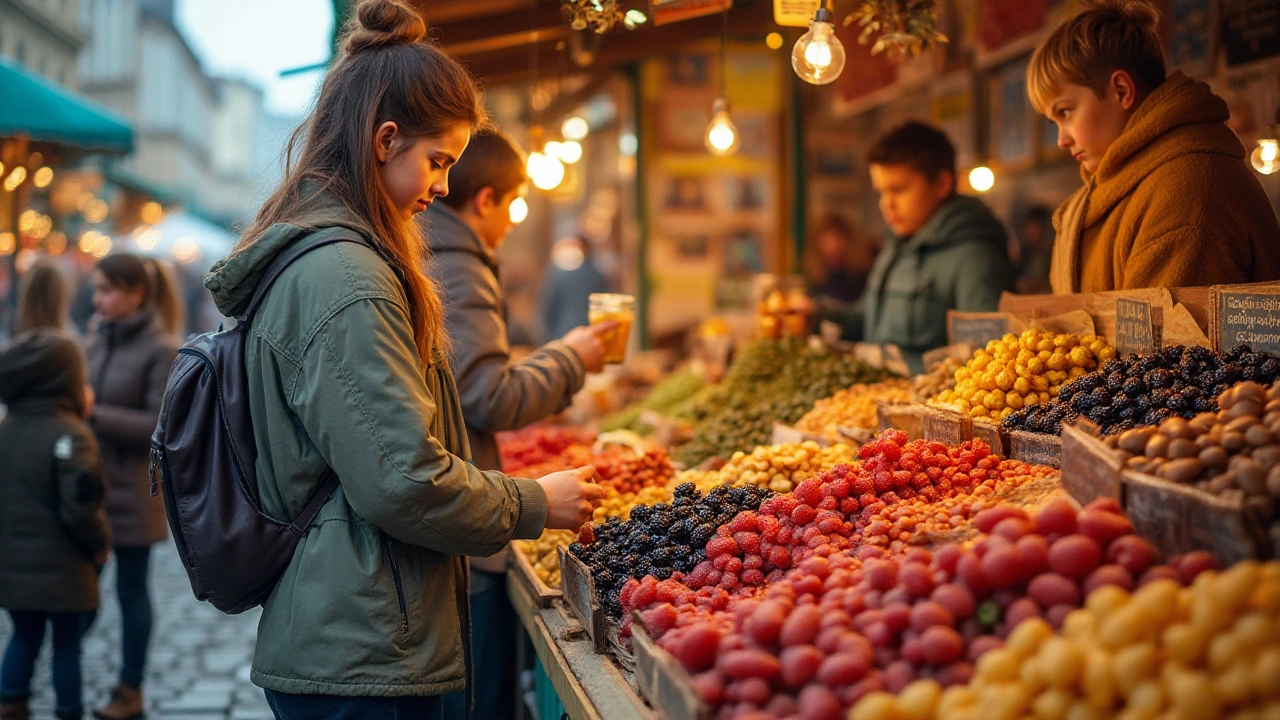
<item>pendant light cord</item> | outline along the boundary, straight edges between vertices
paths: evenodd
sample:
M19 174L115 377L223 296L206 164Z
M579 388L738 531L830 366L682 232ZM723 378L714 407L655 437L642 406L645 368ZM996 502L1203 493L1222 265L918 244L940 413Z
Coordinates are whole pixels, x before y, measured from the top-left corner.
M720 42L720 90L719 94L721 98L726 98L726 78L727 72L726 55L726 51L728 28L728 8L722 12L722 32Z

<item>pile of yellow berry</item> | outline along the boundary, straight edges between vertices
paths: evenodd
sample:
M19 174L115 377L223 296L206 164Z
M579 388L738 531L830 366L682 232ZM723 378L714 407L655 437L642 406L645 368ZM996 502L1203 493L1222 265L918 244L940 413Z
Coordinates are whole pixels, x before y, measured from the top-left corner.
M567 546L578 538L575 532L567 530L545 530L537 540L518 540L513 543L517 550L525 555L538 577L547 585L554 588L560 588L561 576L556 547L562 544Z
M719 471L711 470L700 470L692 469L678 472L669 484L668 489L672 490L681 484L688 482L694 483L696 489L704 494L712 489L721 485L725 482L725 478Z
M904 379L895 379L873 384L857 384L838 392L830 398L819 400L809 412L797 423L796 428L801 431L835 437L840 427L875 429L878 425L876 406L878 401L908 401L910 397L910 382Z
M1019 336L1008 334L977 351L965 366L955 371L956 387L943 392L933 399L936 404L954 407L975 417L1002 420L1011 413L1026 406L1052 402L1062 384L1095 370L1117 354L1101 337L1053 333L1032 329Z
M733 487L752 485L765 487L777 493L790 493L800 482L838 465L856 462L856 448L849 444L838 443L825 447L813 441L766 446L758 446L749 453L736 452L719 472L723 479L722 483Z
M868 694L853 709L850 720L873 720L951 718L958 720L1013 720L1017 718L1098 718L1194 720L1235 719L1275 720L1280 717L1280 563L1247 561L1222 572L1203 572L1188 589L1169 579L1155 580L1131 594L1117 586L1104 586L1088 596L1085 607L1068 615L1059 636L1040 618L1024 621L1011 633L1005 646L980 657L971 683L942 690L933 680L916 681L896 697L883 693Z

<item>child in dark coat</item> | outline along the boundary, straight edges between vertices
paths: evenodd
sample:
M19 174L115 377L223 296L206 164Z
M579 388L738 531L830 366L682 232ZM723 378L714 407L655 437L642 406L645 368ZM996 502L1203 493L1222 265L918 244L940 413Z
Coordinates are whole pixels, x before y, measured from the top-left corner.
M7 404L8 414L0 423L0 570L0 606L9 612L14 630L0 667L0 720L27 720L31 680L48 624L52 626L53 657L52 670L58 720L83 717L80 641L86 614L99 604L97 569L105 561L111 538L103 505L104 478L97 442L85 420L92 401L87 389L85 361L75 341L58 331L43 329L21 334L0 355L0 402Z

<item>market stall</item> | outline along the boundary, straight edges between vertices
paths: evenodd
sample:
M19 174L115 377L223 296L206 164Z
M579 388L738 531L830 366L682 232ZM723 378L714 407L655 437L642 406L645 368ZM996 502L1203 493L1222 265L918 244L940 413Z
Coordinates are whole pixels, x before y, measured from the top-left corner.
M664 377L644 399L603 420L613 434L578 428L534 428L504 438L504 460L517 471L595 463L609 496L588 527L517 545L507 586L568 717L836 717L1108 717L1137 707L1170 712L1169 717L1224 717L1237 710L1268 718L1280 700L1280 572L1270 560L1280 551L1275 509L1280 477L1280 357L1234 341L1237 327L1265 327L1276 285L1055 297L1008 298L1000 318L982 318L984 328L1004 330L974 350L956 346L932 355L926 375L901 379L872 364L869 348L832 347L815 340L762 338L740 347L719 384L682 370Z

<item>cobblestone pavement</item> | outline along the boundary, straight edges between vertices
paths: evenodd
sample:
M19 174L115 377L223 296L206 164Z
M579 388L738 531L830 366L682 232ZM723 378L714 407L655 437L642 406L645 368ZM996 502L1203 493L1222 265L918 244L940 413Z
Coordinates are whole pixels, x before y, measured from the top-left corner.
M261 689L249 683L249 675L259 610L230 617L195 599L172 542L157 546L152 555L151 588L154 610L153 636L144 688L149 718L169 720L273 720ZM119 606L114 593L114 563L110 562L104 572L101 583L103 601L97 621L84 641L82 662L86 708L100 707L107 701L115 685L120 665L119 634ZM53 696L50 678L50 650L48 638L38 663L31 705L34 719L53 718ZM6 613L0 612L0 653L13 629Z

